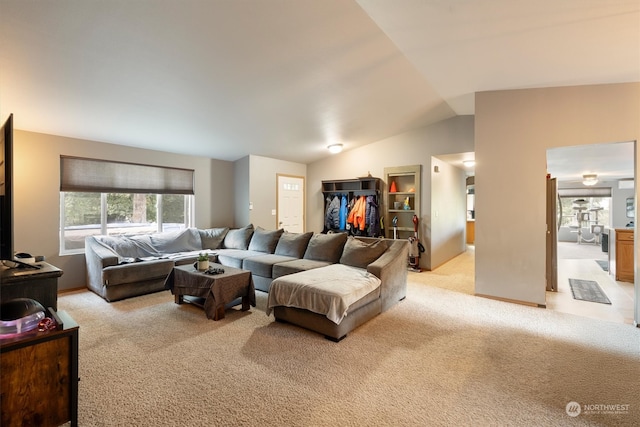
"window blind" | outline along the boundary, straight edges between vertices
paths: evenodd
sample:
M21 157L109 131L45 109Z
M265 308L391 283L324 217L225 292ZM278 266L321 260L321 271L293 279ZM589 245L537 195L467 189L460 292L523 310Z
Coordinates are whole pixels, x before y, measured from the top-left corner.
M66 156L60 156L60 191L73 192L133 193L160 194L175 194L194 195L194 170L104 160Z
M591 187L587 188L558 188L558 195L561 197L611 197L612 192L610 187Z

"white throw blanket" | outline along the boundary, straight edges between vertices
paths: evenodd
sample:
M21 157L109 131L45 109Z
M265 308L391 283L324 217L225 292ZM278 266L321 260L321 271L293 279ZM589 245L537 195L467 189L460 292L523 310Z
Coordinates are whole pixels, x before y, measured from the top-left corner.
M267 316L271 313L272 308L278 306L294 307L307 310L324 315L338 325L345 316L348 309L351 305L380 286L381 280L365 270L340 264L334 264L328 266L279 277L272 282L268 295Z

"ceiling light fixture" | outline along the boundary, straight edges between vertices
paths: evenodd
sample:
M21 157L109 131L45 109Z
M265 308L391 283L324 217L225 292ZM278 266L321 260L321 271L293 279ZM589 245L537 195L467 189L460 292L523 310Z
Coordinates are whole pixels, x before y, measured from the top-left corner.
M597 174L584 174L583 177L583 184L587 186L591 186L595 185L598 181Z
M467 167L471 167L475 165L475 160L465 160L464 162L463 160L463 165Z
M332 144L327 147L329 151L333 154L336 154L341 152L343 148L343 144Z

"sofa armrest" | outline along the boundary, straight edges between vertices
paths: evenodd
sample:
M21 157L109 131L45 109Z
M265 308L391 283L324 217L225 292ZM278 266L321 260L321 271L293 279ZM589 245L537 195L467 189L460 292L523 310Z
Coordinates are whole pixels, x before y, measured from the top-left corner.
M85 237L85 253L86 277L87 287L100 295L103 295L102 286L102 277L103 269L110 266L116 266L120 262L117 253L102 244L92 236Z
M381 281L381 289L382 311L386 310L398 302L406 297L407 281L408 271L407 267L409 251L409 242L406 240L394 240L386 251L375 261L367 266L367 271L378 277Z

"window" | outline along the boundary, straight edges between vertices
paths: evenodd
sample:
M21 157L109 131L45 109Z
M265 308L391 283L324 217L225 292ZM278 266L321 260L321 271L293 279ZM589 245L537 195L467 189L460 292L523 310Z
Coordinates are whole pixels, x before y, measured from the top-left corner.
M192 226L194 198L193 191L193 170L180 169L61 156L60 243L60 254L82 253L84 249L84 238L91 235L124 235L145 234L186 228Z
M580 199L586 202L578 205L575 203L576 197L560 197L562 216L560 226L570 227L571 226L577 227L578 226L594 225L598 224L608 226L609 220L610 202L611 198L607 197L585 197ZM579 212L582 216L582 223L579 225L578 216ZM577 209L581 207L584 209Z
M562 188L558 189L558 194L560 201L561 217L560 226L571 227L589 227L593 225L598 225L610 226L610 219L611 187L592 187L590 188Z

